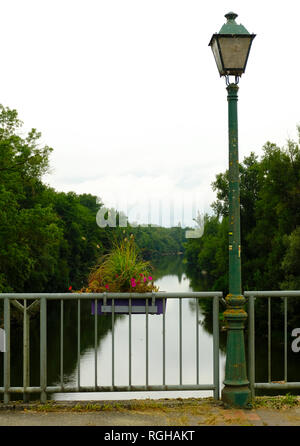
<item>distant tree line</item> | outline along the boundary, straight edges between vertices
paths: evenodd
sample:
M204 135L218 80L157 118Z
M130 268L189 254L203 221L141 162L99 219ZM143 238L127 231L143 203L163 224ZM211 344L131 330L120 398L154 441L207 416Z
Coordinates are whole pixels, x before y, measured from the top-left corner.
M155 254L176 253L183 250L184 230L180 228L142 227L107 227L101 228L96 223L96 216L103 203L97 202L97 197L90 194L80 194L59 192L43 183L43 175L49 171L49 156L53 149L47 146L41 147L39 143L41 135L34 129L24 136L21 122L16 111L0 105L0 292L66 292L69 288L78 289L85 285L90 270L102 255L108 252L114 242L133 233L137 245L145 257Z

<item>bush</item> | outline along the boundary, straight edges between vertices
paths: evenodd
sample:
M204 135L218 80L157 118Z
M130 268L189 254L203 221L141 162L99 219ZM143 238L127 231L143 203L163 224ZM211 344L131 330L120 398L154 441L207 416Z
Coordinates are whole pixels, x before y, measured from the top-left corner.
M158 287L154 286L151 274L152 269L150 262L140 259L135 244L133 234L129 239L125 238L119 245L115 243L111 251L100 259L99 263L91 272L88 279L88 286L80 291L84 292L145 292L158 291Z

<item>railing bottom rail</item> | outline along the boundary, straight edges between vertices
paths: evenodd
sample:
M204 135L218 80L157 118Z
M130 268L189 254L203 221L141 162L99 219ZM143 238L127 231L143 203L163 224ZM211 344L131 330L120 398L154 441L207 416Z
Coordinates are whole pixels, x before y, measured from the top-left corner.
M264 390L270 389L279 390L296 389L300 389L300 382L287 382L285 383L255 383L254 385L255 389L266 389Z
M78 390L78 386L72 387L48 386L43 390L47 393L60 393L93 392L120 392L135 391L139 392L146 391L184 391L191 390L189 391L202 390L215 390L217 386L210 384L203 384L199 385L151 385L145 386L141 385L135 386L96 386L81 386ZM24 387L10 387L8 390L9 393L24 393ZM41 393L41 387L26 387L26 393ZM4 387L0 387L0 393L4 393L5 390Z

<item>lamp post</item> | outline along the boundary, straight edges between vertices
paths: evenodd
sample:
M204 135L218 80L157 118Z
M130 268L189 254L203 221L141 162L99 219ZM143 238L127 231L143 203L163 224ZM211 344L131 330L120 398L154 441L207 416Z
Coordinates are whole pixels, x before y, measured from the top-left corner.
M224 386L222 393L222 400L230 406L245 407L250 403L251 395L246 370L244 335L244 325L248 314L244 311L245 299L242 294L241 275L240 211L239 176L238 151L238 121L237 116L238 82L240 77L245 71L251 45L255 35L248 32L243 25L238 25L235 20L238 14L231 12L225 15L227 22L222 27L219 33L213 34L209 44L212 49L220 76L225 76L228 95L229 155L229 263L229 293L226 297L227 308L224 314L228 329L227 335L226 364ZM235 77L234 82L230 82L230 75Z

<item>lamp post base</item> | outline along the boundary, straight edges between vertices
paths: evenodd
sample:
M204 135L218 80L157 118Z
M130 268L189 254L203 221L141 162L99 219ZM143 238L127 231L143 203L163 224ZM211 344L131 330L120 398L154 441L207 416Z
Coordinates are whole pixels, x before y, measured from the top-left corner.
M245 408L250 407L251 399L251 392L249 386L249 382L247 378L244 339L244 324L247 318L247 314L243 309L245 302L244 296L236 294L229 294L226 298L227 304L227 308L224 313L224 317L227 324L227 335L226 358L225 378L224 383L225 386L222 391L222 401L227 405L233 407Z
M225 386L222 391L222 400L224 404L230 406L230 407L243 408L250 408L251 406L251 392L249 388L250 387L245 386L237 387Z

